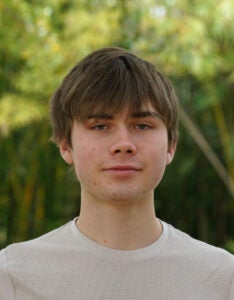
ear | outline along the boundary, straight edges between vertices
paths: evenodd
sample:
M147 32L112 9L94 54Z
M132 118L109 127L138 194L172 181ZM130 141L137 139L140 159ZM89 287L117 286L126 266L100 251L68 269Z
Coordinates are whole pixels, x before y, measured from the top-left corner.
M174 157L175 152L176 150L177 144L176 142L174 143L173 144L168 146L167 157L167 165L171 163Z
M67 162L69 164L73 164L73 158L72 151L71 147L70 147L65 139L64 139L59 143L59 147L60 153L65 162Z

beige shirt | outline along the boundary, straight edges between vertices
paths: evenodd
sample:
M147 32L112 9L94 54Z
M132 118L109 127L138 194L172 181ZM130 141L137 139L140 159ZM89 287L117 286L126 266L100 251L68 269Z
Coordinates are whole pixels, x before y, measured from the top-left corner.
M31 241L11 245L0 252L0 300L71 300L76 299L93 300L97 299L120 300L183 300L234 300L234 256L225 251L194 239L162 221L163 233L155 243L143 249L126 251L109 249L94 242L79 232L74 220L49 233Z

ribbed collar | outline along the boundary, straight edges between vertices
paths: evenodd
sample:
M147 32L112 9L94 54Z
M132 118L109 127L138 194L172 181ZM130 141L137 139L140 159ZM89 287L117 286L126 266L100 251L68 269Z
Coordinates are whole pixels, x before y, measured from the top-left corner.
M102 257L106 259L117 260L144 260L156 255L161 252L165 245L168 239L169 235L169 229L167 223L161 221L162 226L163 230L161 235L155 242L148 246L140 249L132 250L117 250L106 247L97 243L89 238L85 235L77 228L76 223L77 217L70 224L70 228L73 235L76 240L77 240L80 250L84 251L96 256Z

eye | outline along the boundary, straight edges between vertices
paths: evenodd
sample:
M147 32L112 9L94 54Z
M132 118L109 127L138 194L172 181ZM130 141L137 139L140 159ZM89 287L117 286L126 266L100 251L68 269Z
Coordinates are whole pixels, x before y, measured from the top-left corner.
M140 130L144 130L149 129L152 127L150 125L143 123L139 123L135 125L135 128Z
M91 128L91 129L99 131L104 130L108 128L108 126L104 124L95 124L97 125L93 125Z

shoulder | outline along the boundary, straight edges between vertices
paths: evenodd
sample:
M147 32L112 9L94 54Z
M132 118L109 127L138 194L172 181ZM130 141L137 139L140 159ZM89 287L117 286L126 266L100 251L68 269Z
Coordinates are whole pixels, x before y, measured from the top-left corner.
M218 247L216 247L202 241L198 240L166 223L164 221L163 224L168 230L168 242L166 250L165 250L167 258L169 257L177 265L183 268L186 275L191 274L197 280L199 288L203 287L208 291L219 291L223 290L229 291L229 295L231 295L231 300L234 292L234 255L223 249Z
M70 222L66 224L43 235L34 239L28 241L16 243L10 245L1 251L5 257L8 269L16 267L16 265L19 267L24 265L32 259L37 258L39 254L43 256L48 256L50 252L56 252L56 249L58 249L65 245L69 242L69 239L72 239L70 232Z
M169 233L168 236L168 240L170 251L173 255L180 256L197 262L198 263L208 267L214 268L219 266L224 269L229 270L234 274L234 255L223 249L209 244L205 242L198 240L183 232L164 222L162 223L166 226Z
M6 250L4 249L0 251L0 293L0 299L13 299L14 291L14 287L13 282L8 270L8 260L6 252Z
M232 254L221 248L216 246L214 246L205 242L194 238L190 235L180 230L165 222L163 222L163 226L166 226L169 233L169 241L172 243L176 243L179 248L184 248L187 250L191 249L192 250L196 250L212 252L217 253L226 253L232 257L233 259L234 257Z
M70 228L70 222L37 238L27 241L12 244L0 251L0 292L0 299L13 299L15 281L17 285L26 278L28 282L32 277L33 273L42 274L38 271L42 269L46 269L56 255L59 256L60 261L62 261L62 252L67 245L72 245L72 240L73 240ZM5 290L1 290L3 286ZM12 297L8 296L12 294Z

